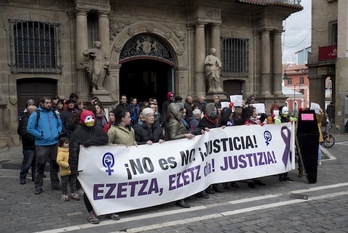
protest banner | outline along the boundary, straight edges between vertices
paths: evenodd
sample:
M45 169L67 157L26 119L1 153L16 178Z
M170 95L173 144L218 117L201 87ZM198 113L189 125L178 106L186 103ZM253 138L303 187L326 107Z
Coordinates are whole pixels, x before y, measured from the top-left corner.
M293 125L289 123L282 124L240 126L212 129L203 135L197 136L193 139L182 139L149 145L133 146L129 147L119 146L81 147L79 158L79 167L80 173L78 177L84 190L94 209L98 215L148 207L179 200L197 193L203 190L211 184L216 183L249 179L283 173L295 168L294 159L294 140Z

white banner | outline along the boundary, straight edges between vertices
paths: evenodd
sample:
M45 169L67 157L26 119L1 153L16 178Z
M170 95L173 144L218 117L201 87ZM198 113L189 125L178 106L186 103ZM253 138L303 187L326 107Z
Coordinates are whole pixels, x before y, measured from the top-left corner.
M145 145L128 147L120 146L81 147L79 158L79 166L80 174L78 178L95 211L99 215L153 206L185 198L203 190L211 184L216 183L249 179L283 173L295 168L294 159L294 146L293 127L289 122L285 124L257 126L259 125L239 126L212 129L203 135L197 136L193 139L183 139L165 142L161 144Z

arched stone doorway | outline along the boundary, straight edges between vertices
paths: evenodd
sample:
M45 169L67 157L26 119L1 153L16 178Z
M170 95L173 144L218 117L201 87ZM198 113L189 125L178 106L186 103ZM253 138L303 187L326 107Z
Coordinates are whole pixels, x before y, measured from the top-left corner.
M175 90L174 81L174 60L170 49L163 40L153 35L144 33L135 36L129 39L124 46L120 54L120 63L121 65L119 77L120 93L122 95L124 94L128 97L137 97L138 101L147 100L151 97L155 97L160 103L164 102L167 92Z

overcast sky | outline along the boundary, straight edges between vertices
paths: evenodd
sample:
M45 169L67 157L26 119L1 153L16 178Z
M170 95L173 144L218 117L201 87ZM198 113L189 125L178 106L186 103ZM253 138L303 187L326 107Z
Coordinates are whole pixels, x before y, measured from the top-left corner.
M285 31L282 35L283 62L284 63L292 62L295 63L296 61L296 57L295 52L307 47L311 46L311 4L312 0L302 0L300 4L305 8L301 11L293 14L283 21L283 28Z

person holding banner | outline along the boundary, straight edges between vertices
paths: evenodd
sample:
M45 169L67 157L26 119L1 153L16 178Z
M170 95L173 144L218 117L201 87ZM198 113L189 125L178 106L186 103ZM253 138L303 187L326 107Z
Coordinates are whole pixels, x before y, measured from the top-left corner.
M154 124L154 110L151 108L145 108L141 111L144 120L143 124L135 129L135 138L138 145L144 144L151 145L154 143L158 143L156 142L163 143L164 141L164 137L162 129L159 124Z
M135 140L135 134L134 129L130 126L131 124L131 118L130 113L128 110L124 109L113 109L112 111L114 112L115 118L115 123L109 130L107 136L108 134L109 140L109 144L116 145L133 146L137 145L137 144ZM141 127L143 126L138 126Z
M96 118L92 111L84 110L80 116L80 121L82 126L71 134L69 146L69 166L71 171L71 175L76 175L77 177L79 173L78 168L78 162L79 158L80 146L88 147L91 146L100 146L108 144L108 137L101 127L95 125ZM98 224L99 220L97 217L95 212L85 192L83 197L84 203L86 207L89 214L88 221L93 224ZM117 214L112 214L107 217L116 220L120 218Z
M192 131L193 134L198 135L202 134L206 131L209 131L209 129L214 128L220 127L219 113L218 110L216 103L208 103L205 108L205 110L204 117L199 121L198 125L195 130ZM225 191L218 189L218 184L213 184L206 189L205 192L209 194L215 194L215 192L221 193Z
M255 107L249 106L246 109L246 110L248 117L244 124L245 125L263 125L263 121L264 121L266 117L264 116L260 118L264 118L261 120L258 119L257 116L258 115ZM249 188L253 188L257 187L255 185L265 186L267 184L265 184L258 179L254 178L254 179L248 181L248 186Z
M179 105L175 103L172 103L168 105L168 109L167 111L165 124L166 140L174 140L184 138L191 139L195 137L195 135L188 133L186 128L183 123L182 124L181 117L182 117ZM176 205L185 208L190 208L190 205L187 204L183 198L182 200L180 200L176 201Z

